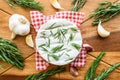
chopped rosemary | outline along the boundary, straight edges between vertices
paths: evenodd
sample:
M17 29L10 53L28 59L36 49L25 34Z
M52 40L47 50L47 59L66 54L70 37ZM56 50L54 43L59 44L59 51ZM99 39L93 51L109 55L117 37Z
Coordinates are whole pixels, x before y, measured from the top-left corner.
M70 57L70 55L66 53L64 54L69 57Z
M49 40L46 42L46 46L49 47L50 47L50 38L46 38Z
M50 31L51 35L49 36L53 36L53 33L51 29Z
M39 47L42 47L46 45L47 44L43 44L39 45Z
M70 44L79 51L81 47L79 47L81 46L75 43Z
M50 62L49 56L50 57L48 53L47 56L48 62Z
M44 47L42 45L41 49L46 52L48 52L48 50Z
M69 39L71 42L74 38L74 35L71 33L69 37Z
M69 61L75 59L70 57L69 58L64 61Z
M59 60L60 56L59 56L52 54L53 55L48 55L50 56L56 60L56 61Z
M73 32L78 32L78 29L74 27L70 28Z
M72 50L70 49L66 49L67 52L70 52Z
M59 45L51 49L52 53L55 53L61 51L62 50L64 49L62 49L64 45Z
M61 44L62 42L63 44L64 39L66 38L65 35L67 32L67 30L65 29L59 29L58 27L57 32L52 36L56 39L57 38Z
M57 28L53 26L57 23L53 23L52 25L47 28L46 29L46 30L51 29Z
M46 38L48 37L46 36L45 31L40 32L41 36L40 37L45 39Z
M52 25L45 29L47 30L57 28L65 26L73 25L71 24L66 24L54 25L57 23L53 23Z
M15 3L25 8L30 8L39 10L43 10L44 9L42 5L38 2L37 2L34 0L6 0L10 7L15 8L14 3Z

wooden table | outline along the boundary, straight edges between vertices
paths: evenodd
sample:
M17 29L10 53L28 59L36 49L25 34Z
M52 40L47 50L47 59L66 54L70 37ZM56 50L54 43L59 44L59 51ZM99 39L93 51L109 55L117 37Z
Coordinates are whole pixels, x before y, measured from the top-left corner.
M86 72L87 71L91 64L96 58L98 56L100 52L104 50L107 54L105 56L101 61L99 66L97 69L97 70L98 75L102 70L107 68L111 66L116 63L120 62L120 15L115 16L113 19L103 24L103 26L107 26L105 28L111 32L111 35L107 38L103 39L98 36L97 31L96 32L97 27L92 26L91 23L94 20L89 18L89 14L97 7L99 2L106 1L106 0L87 0L87 2L84 7L80 10L78 11L81 11L85 13L85 17L84 21L81 25L81 31L83 39L85 43L88 43L93 46L95 50L87 55L87 62L85 66L86 67L80 68L78 77L74 77L70 75L68 69L66 72L58 74L52 77L52 80L58 80L56 79L64 80L68 79L71 80L83 80ZM17 44L18 48L22 51L25 58L25 66L24 70L18 70L17 68L6 63L1 61L0 62L4 67L5 68L0 69L0 80L24 80L27 75L30 75L34 73L38 73L40 71L36 71L35 66L35 50L27 46L25 42L25 37L17 36L15 40L12 41ZM29 20L30 22L30 17L29 13L30 9L25 9L21 7L18 7L18 9L12 9L6 2L6 0L0 0L0 37L2 37L10 40L11 33L8 27L8 22L9 18L11 15L16 13L21 14L27 17ZM46 15L51 15L58 11L58 10L55 9L50 5L49 0L37 0L35 1L41 2L44 7L45 5L45 9L41 12ZM120 80L120 67L115 70L115 71L111 73L107 80ZM60 5L66 9L64 10L70 10L71 6L72 8L71 1L73 0L59 0L59 3L62 4ZM31 26L31 30L30 34L32 34L34 39L35 39L36 34L34 30L32 24ZM115 2L115 0L107 0L108 1ZM118 1L120 0L116 0Z

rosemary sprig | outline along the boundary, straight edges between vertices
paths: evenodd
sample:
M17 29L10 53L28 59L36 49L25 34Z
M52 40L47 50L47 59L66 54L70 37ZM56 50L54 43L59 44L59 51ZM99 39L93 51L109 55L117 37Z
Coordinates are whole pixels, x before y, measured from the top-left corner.
M56 73L60 73L65 71L66 70L65 67L56 67L58 68L53 68L50 70L42 72L37 73L39 74L34 74L27 77L25 80L45 80L49 77L55 75Z
M73 0L72 3L74 6L71 10L73 11L77 11L84 6L87 0Z
M120 66L120 64L118 63L116 64L114 64L114 65L110 67L99 75L93 80L105 80L106 77L114 70L118 67Z
M44 9L42 5L38 2L37 2L34 0L6 0L11 7L15 8L14 3L15 3L25 8L30 8L39 10L43 10Z
M23 65L24 59L21 53L21 52L14 43L6 39L0 38L0 60L4 61L5 62L9 63L19 68L19 69L23 69L24 67L24 63Z
M108 21L118 14L120 14L120 3L114 3L106 1L101 3L100 3L98 8L96 8L96 10L89 16L92 17L95 19L92 23L93 25L97 25L101 19L101 22L105 22Z
M97 68L99 64L101 59L102 59L105 54L105 52L101 52L100 54L96 59L96 61L95 59L91 66L88 70L87 72L84 80L92 80L95 75L96 71Z
M81 47L79 47L81 46L75 43L70 44L79 51Z

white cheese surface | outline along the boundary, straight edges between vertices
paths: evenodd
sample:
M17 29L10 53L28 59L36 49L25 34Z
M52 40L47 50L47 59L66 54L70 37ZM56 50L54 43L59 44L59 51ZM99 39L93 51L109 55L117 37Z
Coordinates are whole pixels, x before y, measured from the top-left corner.
M48 22L41 26L37 34L36 39L36 47L38 51L42 57L43 59L52 64L57 65L65 65L73 61L78 55L79 54L82 47L82 39L80 31L75 24L71 22L64 19L52 19L54 20L49 20Z

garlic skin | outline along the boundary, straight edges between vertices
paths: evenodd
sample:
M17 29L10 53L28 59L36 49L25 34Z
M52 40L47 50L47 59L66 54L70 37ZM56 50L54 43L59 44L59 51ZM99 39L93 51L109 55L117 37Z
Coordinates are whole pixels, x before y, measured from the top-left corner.
M14 39L16 36L17 35L25 36L26 35L30 32L30 22L26 19L28 18L26 18L22 15L17 14L13 14L9 19L9 28L12 32L11 38Z
M109 36L110 34L110 32L104 29L102 25L101 24L101 20L98 25L98 30L97 30L99 35L104 38Z
M58 2L58 0L50 0L51 5L55 8L61 10L65 8L62 8Z

